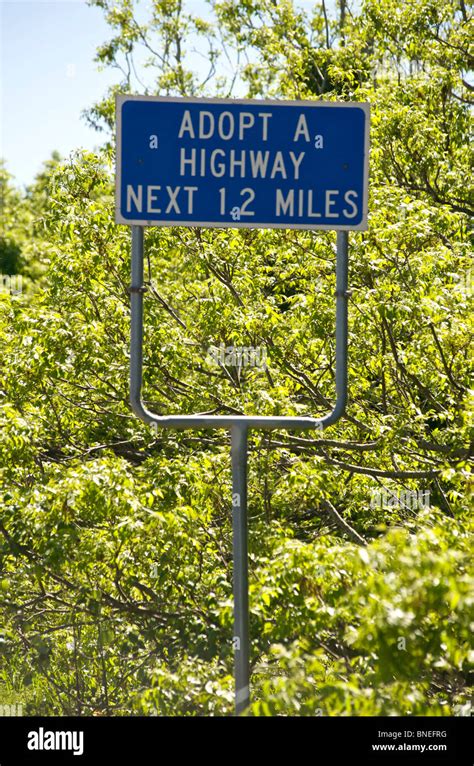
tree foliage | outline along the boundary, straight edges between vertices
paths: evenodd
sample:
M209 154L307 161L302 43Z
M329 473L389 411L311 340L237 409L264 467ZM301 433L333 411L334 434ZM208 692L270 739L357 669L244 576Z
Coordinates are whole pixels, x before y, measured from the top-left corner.
M114 35L96 53L99 63L121 70L115 91L189 95L238 95L370 101L372 107L369 230L350 235L350 401L345 418L324 434L252 433L250 448L250 576L253 714L443 715L463 712L469 699L469 651L472 574L469 567L472 421L469 308L472 297L468 227L472 198L468 133L473 91L468 79L470 19L465 4L454 0L366 0L361 7L340 0L333 16L323 1L308 12L289 1L213 2L202 19L174 0L154 1L149 19L138 13L133 0L97 0ZM0 254L2 272L29 274L23 294L0 293L1 368L0 499L0 681L3 699L22 702L35 714L212 714L232 711L232 587L229 442L226 432L155 432L133 417L128 404L130 230L113 224L112 92L88 112L89 121L105 131L106 143L98 154L79 152L64 162L55 155L24 196L2 170L3 224ZM323 415L334 401L334 292L335 238L332 232L228 230L147 229L145 399L153 411ZM265 347L268 368L215 365L207 350L218 345ZM415 507L404 499L422 491L430 506ZM196 65L195 49L205 56L207 70Z

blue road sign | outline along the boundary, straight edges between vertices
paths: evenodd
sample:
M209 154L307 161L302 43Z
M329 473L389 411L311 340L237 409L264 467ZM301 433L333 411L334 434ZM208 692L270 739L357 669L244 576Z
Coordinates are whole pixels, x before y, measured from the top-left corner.
M116 198L116 219L118 223L133 225L361 230L367 226L369 104L355 102L283 101L150 97L121 95L117 97Z

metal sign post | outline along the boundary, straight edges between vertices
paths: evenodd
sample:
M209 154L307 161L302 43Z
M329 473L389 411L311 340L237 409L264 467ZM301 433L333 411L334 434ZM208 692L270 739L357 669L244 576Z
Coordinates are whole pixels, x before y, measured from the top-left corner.
M229 428L231 433L233 545L234 633L233 642L235 657L235 708L237 715L249 706L249 636L247 526L247 446L248 432L251 428L274 429L323 429L337 421L344 413L347 400L348 278L348 233L343 231L337 233L336 288L336 365L335 369L336 401L332 412L320 419L305 417L281 417L182 415L158 416L148 411L143 404L141 395L143 347L143 270L144 248L143 226L132 226L131 330L130 357L130 400L133 411L146 423L178 429Z
M231 436L232 488L235 685L235 714L243 712L249 705L250 657L248 587L247 457L248 432L251 428L322 430L342 417L347 402L348 280L348 230L367 228L368 105L327 102L281 102L159 98L119 96L117 100L117 221L132 226L130 382L130 403L135 414L150 425L180 429L227 428ZM336 356L335 377L336 399L333 411L321 418L305 417L177 415L158 416L147 410L142 400L143 332L144 225L337 229L336 288Z
M250 699L250 657L248 585L248 532L247 509L247 450L248 430L246 425L232 425L231 432L232 495L233 537L233 580L234 602L234 639L235 711L237 715L248 707Z

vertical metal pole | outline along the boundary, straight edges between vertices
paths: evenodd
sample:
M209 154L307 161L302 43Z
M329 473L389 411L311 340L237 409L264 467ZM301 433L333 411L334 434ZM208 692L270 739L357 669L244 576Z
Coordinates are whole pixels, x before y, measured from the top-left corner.
M337 399L335 408L331 416L331 422L336 422L344 413L347 402L348 373L347 368L348 344L348 300L349 296L348 287L348 231L337 231L337 240L336 281L336 359L335 372Z
M248 534L247 511L247 439L248 431L245 425L239 424L231 428L232 495L233 527L233 579L234 601L234 635L233 639L234 653L235 699L235 714L238 715L248 707L250 698L249 691L249 615L248 592Z
M143 362L143 271L144 249L144 234L142 226L132 226L131 269L131 284L130 289L131 311L130 367L130 400L133 410L140 415L142 410L141 403L142 370Z

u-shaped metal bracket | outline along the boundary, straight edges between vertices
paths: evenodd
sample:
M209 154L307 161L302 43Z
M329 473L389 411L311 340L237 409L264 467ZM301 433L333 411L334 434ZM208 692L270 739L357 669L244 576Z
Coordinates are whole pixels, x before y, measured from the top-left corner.
M144 232L142 226L132 226L132 270L130 291L131 301L130 389L130 403L135 414L147 423L163 427L182 429L191 428L230 428L240 424L248 428L275 429L317 429L322 430L338 421L345 412L347 397L348 294L348 231L337 231L336 286L336 354L335 377L336 401L333 411L321 418L273 416L185 415L168 415L160 416L151 412L144 406L141 393L142 387L143 352L143 291Z

